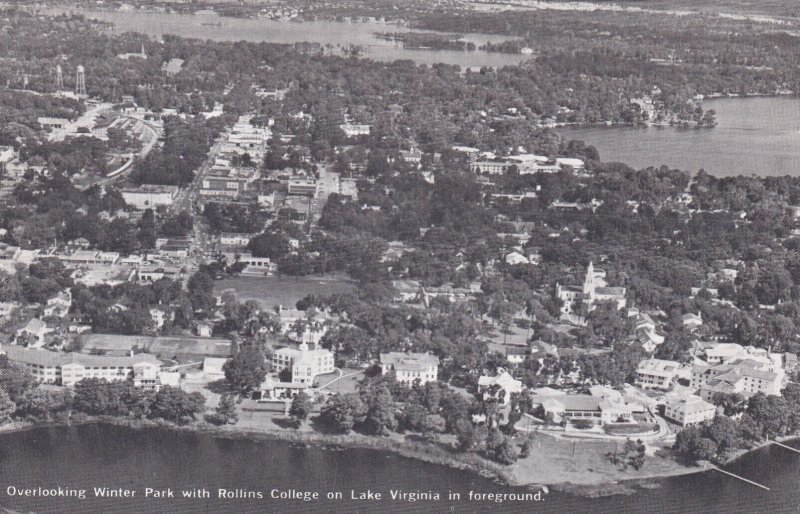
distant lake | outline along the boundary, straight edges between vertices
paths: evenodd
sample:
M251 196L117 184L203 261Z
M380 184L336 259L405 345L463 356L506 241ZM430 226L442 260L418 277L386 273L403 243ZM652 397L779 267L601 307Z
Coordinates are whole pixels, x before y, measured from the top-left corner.
M39 11L46 14L74 13L114 24L119 32L133 31L159 38L166 34L219 41L240 41L279 43L312 42L333 46L325 52L344 56L343 51L351 45L358 45L364 48L363 57L377 61L390 62L401 59L409 59L419 64L443 63L457 65L463 68L498 67L517 64L531 57L520 54L507 54L477 50L469 51L407 49L400 43L382 40L374 36L374 32L416 32L443 33L412 29L394 24L374 21L362 22L346 22L324 21L298 22L257 19L221 17L217 15L199 15L134 11L126 12L103 10L93 10L74 7L45 9ZM478 34L464 34L464 40L480 46L488 42L497 43L509 39L502 36Z
M693 173L701 169L718 176L751 175L767 176L800 175L800 98L781 96L777 97L723 98L704 100L704 109L714 109L717 113L718 126L711 129L681 129L670 127L631 128L619 127L560 129L563 136L572 139L580 139L598 148L602 161L620 161L638 169L650 166L666 165Z
M797 512L800 496L797 479L800 468L800 456L778 446L762 449L727 468L772 488L767 492L716 472L712 472L654 481L655 488L640 490L632 495L590 499L552 491L542 502L465 501L470 490L483 493L524 493L527 489L500 485L475 474L366 449L327 450L316 446L303 446L281 441L253 441L153 428L137 430L107 425L85 425L81 426L42 428L0 435L0 507L21 512L52 513L117 513L140 512L202 513L239 512L321 513L355 512L372 513L589 513L704 513ZM312 501L273 499L217 499L218 489L260 491L268 495L272 489L345 493L343 499ZM19 488L88 488L87 499L8 496L8 486ZM204 488L213 493L211 499L141 498L145 488L172 488L178 496L182 490ZM390 489L441 493L441 501L400 502L386 499ZM96 499L92 493L93 487L128 488L137 491L135 498ZM382 492L385 499L370 502L349 500L350 490ZM446 498L449 490L460 494L462 499L453 501Z

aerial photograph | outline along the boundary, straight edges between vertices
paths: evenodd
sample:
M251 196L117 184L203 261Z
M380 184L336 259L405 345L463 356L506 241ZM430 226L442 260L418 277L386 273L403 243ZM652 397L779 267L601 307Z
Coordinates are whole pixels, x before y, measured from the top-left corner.
M800 501L800 2L794 0L0 0L0 514L91 513L489 513L734 514L799 512Z

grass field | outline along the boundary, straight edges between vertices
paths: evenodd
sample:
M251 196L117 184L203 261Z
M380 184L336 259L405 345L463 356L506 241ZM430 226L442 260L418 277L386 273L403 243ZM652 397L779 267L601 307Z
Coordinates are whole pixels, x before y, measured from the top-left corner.
M323 296L338 293L348 292L355 289L355 283L345 276L337 275L316 275L303 277L269 276L243 276L216 281L214 292L218 295L227 289L235 289L239 297L239 301L256 300L260 302L264 308L271 308L280 305L287 307L294 307L297 301L311 294Z

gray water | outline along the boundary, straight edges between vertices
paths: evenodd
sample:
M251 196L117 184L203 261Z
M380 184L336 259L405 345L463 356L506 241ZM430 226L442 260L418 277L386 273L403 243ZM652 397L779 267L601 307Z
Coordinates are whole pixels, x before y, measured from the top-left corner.
M364 48L363 57L382 62L390 62L400 59L409 59L419 64L447 63L473 69L485 66L498 67L517 64L531 57L519 54L504 54L477 50L469 51L406 49L399 43L382 40L374 36L374 32L430 32L377 21L359 22L341 22L327 21L297 22L262 19L232 18L213 15L198 15L133 11L127 12L73 8L56 8L40 11L47 14L74 13L114 24L117 32L137 32L158 38L166 34L219 41L240 41L279 43L314 42L331 46L325 49L326 53L341 55L353 44ZM508 39L502 36L477 34L465 34L463 40L475 43L476 47L489 42L497 43Z
M694 173L701 169L718 176L751 175L765 176L800 175L800 98L782 97L727 98L703 101L704 108L716 110L718 126L710 129L681 129L670 127L631 128L624 127L561 129L563 136L572 139L581 139L598 148L602 160L623 162L637 169L665 164L671 167Z
M778 446L759 450L726 469L766 484L772 491L761 490L715 472L658 480L654 489L642 489L631 495L591 499L552 491L540 502L493 502L465 500L470 491L488 493L523 493L528 489L506 487L471 473L425 463L377 451L358 449L333 450L278 441L251 441L160 429L135 430L108 425L87 425L67 427L42 428L0 435L0 507L40 513L86 512L105 513L124 512L219 513L223 512L384 513L410 512L581 513L703 513L797 512L800 501L797 479L800 468L800 456ZM19 488L55 488L88 489L86 498L30 498L8 495L9 486ZM438 492L442 499L414 502L389 500L389 490ZM318 491L324 497L316 501L271 499L271 490ZM136 492L133 498L95 498L93 487L125 488ZM219 488L263 493L264 499L217 499ZM177 498L142 498L146 488L159 489L172 488ZM182 490L207 488L213 497L207 499L180 499ZM383 499L363 501L350 499L350 490L379 492ZM327 492L342 492L343 499L327 500ZM462 500L449 500L449 492L459 493Z

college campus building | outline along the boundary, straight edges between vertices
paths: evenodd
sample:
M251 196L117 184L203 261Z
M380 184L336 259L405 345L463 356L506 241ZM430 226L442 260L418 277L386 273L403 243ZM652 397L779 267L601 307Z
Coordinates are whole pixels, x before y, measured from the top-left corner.
M145 353L120 357L74 353L62 353L43 350L32 349L14 345L3 345L2 350L9 360L26 368L38 382L43 383L70 386L85 378L98 378L113 381L140 378L139 384L134 380L134 385L154 388L158 388L158 373L162 364L155 356Z
M595 270L591 261L588 266L583 286L563 286L557 283L556 290L556 297L563 301L562 314L568 315L573 313L574 305L580 302L587 306L587 310L592 310L597 302L609 301L614 303L618 309L623 309L626 305L626 289L622 287L608 287L605 281L606 273L602 270Z
M651 358L646 360L641 361L637 369L636 385L646 389L655 389L666 390L670 389L677 372L680 368L680 364L676 362L659 359Z
M737 359L729 362L712 366L694 365L692 370L690 389L698 393L703 400L712 401L715 394L722 393L727 394L738 393L744 396L748 397L760 392L769 395L779 395L785 383L786 374L784 370L779 367L752 359Z
M674 421L684 427L696 425L703 422L713 420L716 414L716 407L712 404L695 395L690 395L685 397L670 399L666 400L664 417Z
M426 353L411 353L390 352L380 354L380 361L383 375L394 372L396 381L412 385L416 380L421 385L431 382L435 382L438 378L438 372L439 360L436 356Z
M305 343L301 343L297 349L293 348L282 348L274 352L272 359L272 364L275 371L279 372L287 369L291 370L293 384L306 384L310 386L318 375L330 373L334 372L334 359L333 355L329 350L321 349L309 350Z

